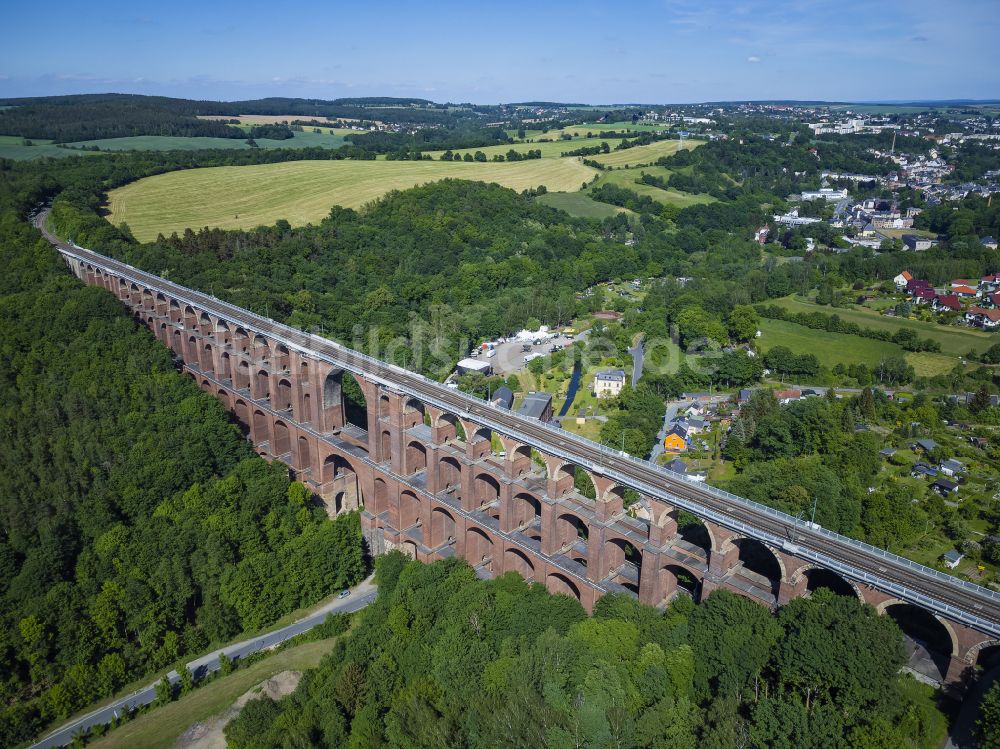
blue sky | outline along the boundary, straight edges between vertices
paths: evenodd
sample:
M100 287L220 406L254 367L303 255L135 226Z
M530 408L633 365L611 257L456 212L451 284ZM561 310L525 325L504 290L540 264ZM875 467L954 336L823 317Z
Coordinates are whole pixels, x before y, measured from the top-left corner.
M490 103L532 100L657 103L763 99L881 100L1000 97L1000 0L735 0L633 0L410 2L399 0L324 0L143 3L106 0L100 4L52 0L43 4L16 3L5 8L0 57L0 97L115 91L227 100L268 96L336 97L374 95L418 96L439 101Z

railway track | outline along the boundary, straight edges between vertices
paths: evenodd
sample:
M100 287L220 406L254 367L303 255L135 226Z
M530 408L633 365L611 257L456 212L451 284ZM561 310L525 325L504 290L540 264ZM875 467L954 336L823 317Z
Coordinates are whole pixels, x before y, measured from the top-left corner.
M773 509L702 484L697 484L644 460L638 460L607 447L448 388L421 375L378 360L324 338L298 330L91 251L61 242L44 229L44 211L35 223L63 255L91 265L221 317L351 373L361 375L387 389L406 394L501 433L666 502L840 574L852 580L876 588L992 636L1000 636L1000 593L934 570L885 551L839 535Z

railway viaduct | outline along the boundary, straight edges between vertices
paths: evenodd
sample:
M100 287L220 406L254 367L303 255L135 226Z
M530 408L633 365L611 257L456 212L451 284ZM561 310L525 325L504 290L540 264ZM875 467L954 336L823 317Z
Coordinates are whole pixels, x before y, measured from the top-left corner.
M940 678L955 686L1000 649L1000 594L955 578L670 472L447 388L426 378L268 319L49 236L74 273L86 283L109 290L172 351L180 367L235 415L260 455L287 463L292 474L320 497L331 515L360 508L364 535L374 555L396 548L423 562L460 555L485 578L511 571L579 600L588 610L606 592L623 592L658 607L684 589L697 597L723 587L773 608L822 586L856 597L891 615L916 637L938 640ZM351 413L342 393L350 377L365 396L361 413ZM585 477L589 490L578 492L579 477Z

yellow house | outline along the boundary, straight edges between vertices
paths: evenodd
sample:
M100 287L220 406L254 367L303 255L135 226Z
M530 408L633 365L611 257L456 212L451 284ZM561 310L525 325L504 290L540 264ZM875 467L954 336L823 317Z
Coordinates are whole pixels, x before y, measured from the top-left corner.
M678 453L686 450L688 446L685 433L683 429L675 427L669 431L664 439L664 449L668 452Z

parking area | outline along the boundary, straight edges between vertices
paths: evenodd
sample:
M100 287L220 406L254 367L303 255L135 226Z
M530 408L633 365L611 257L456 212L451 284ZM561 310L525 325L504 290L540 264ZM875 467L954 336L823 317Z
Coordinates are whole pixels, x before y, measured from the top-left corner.
M513 340L494 344L495 355L487 357L487 351L481 349L477 352L473 352L472 357L489 362L497 375L508 375L522 371L525 367L525 356L530 358L532 354L549 354L555 346L560 349L573 343L575 339L561 334L551 338L537 338L532 341Z

